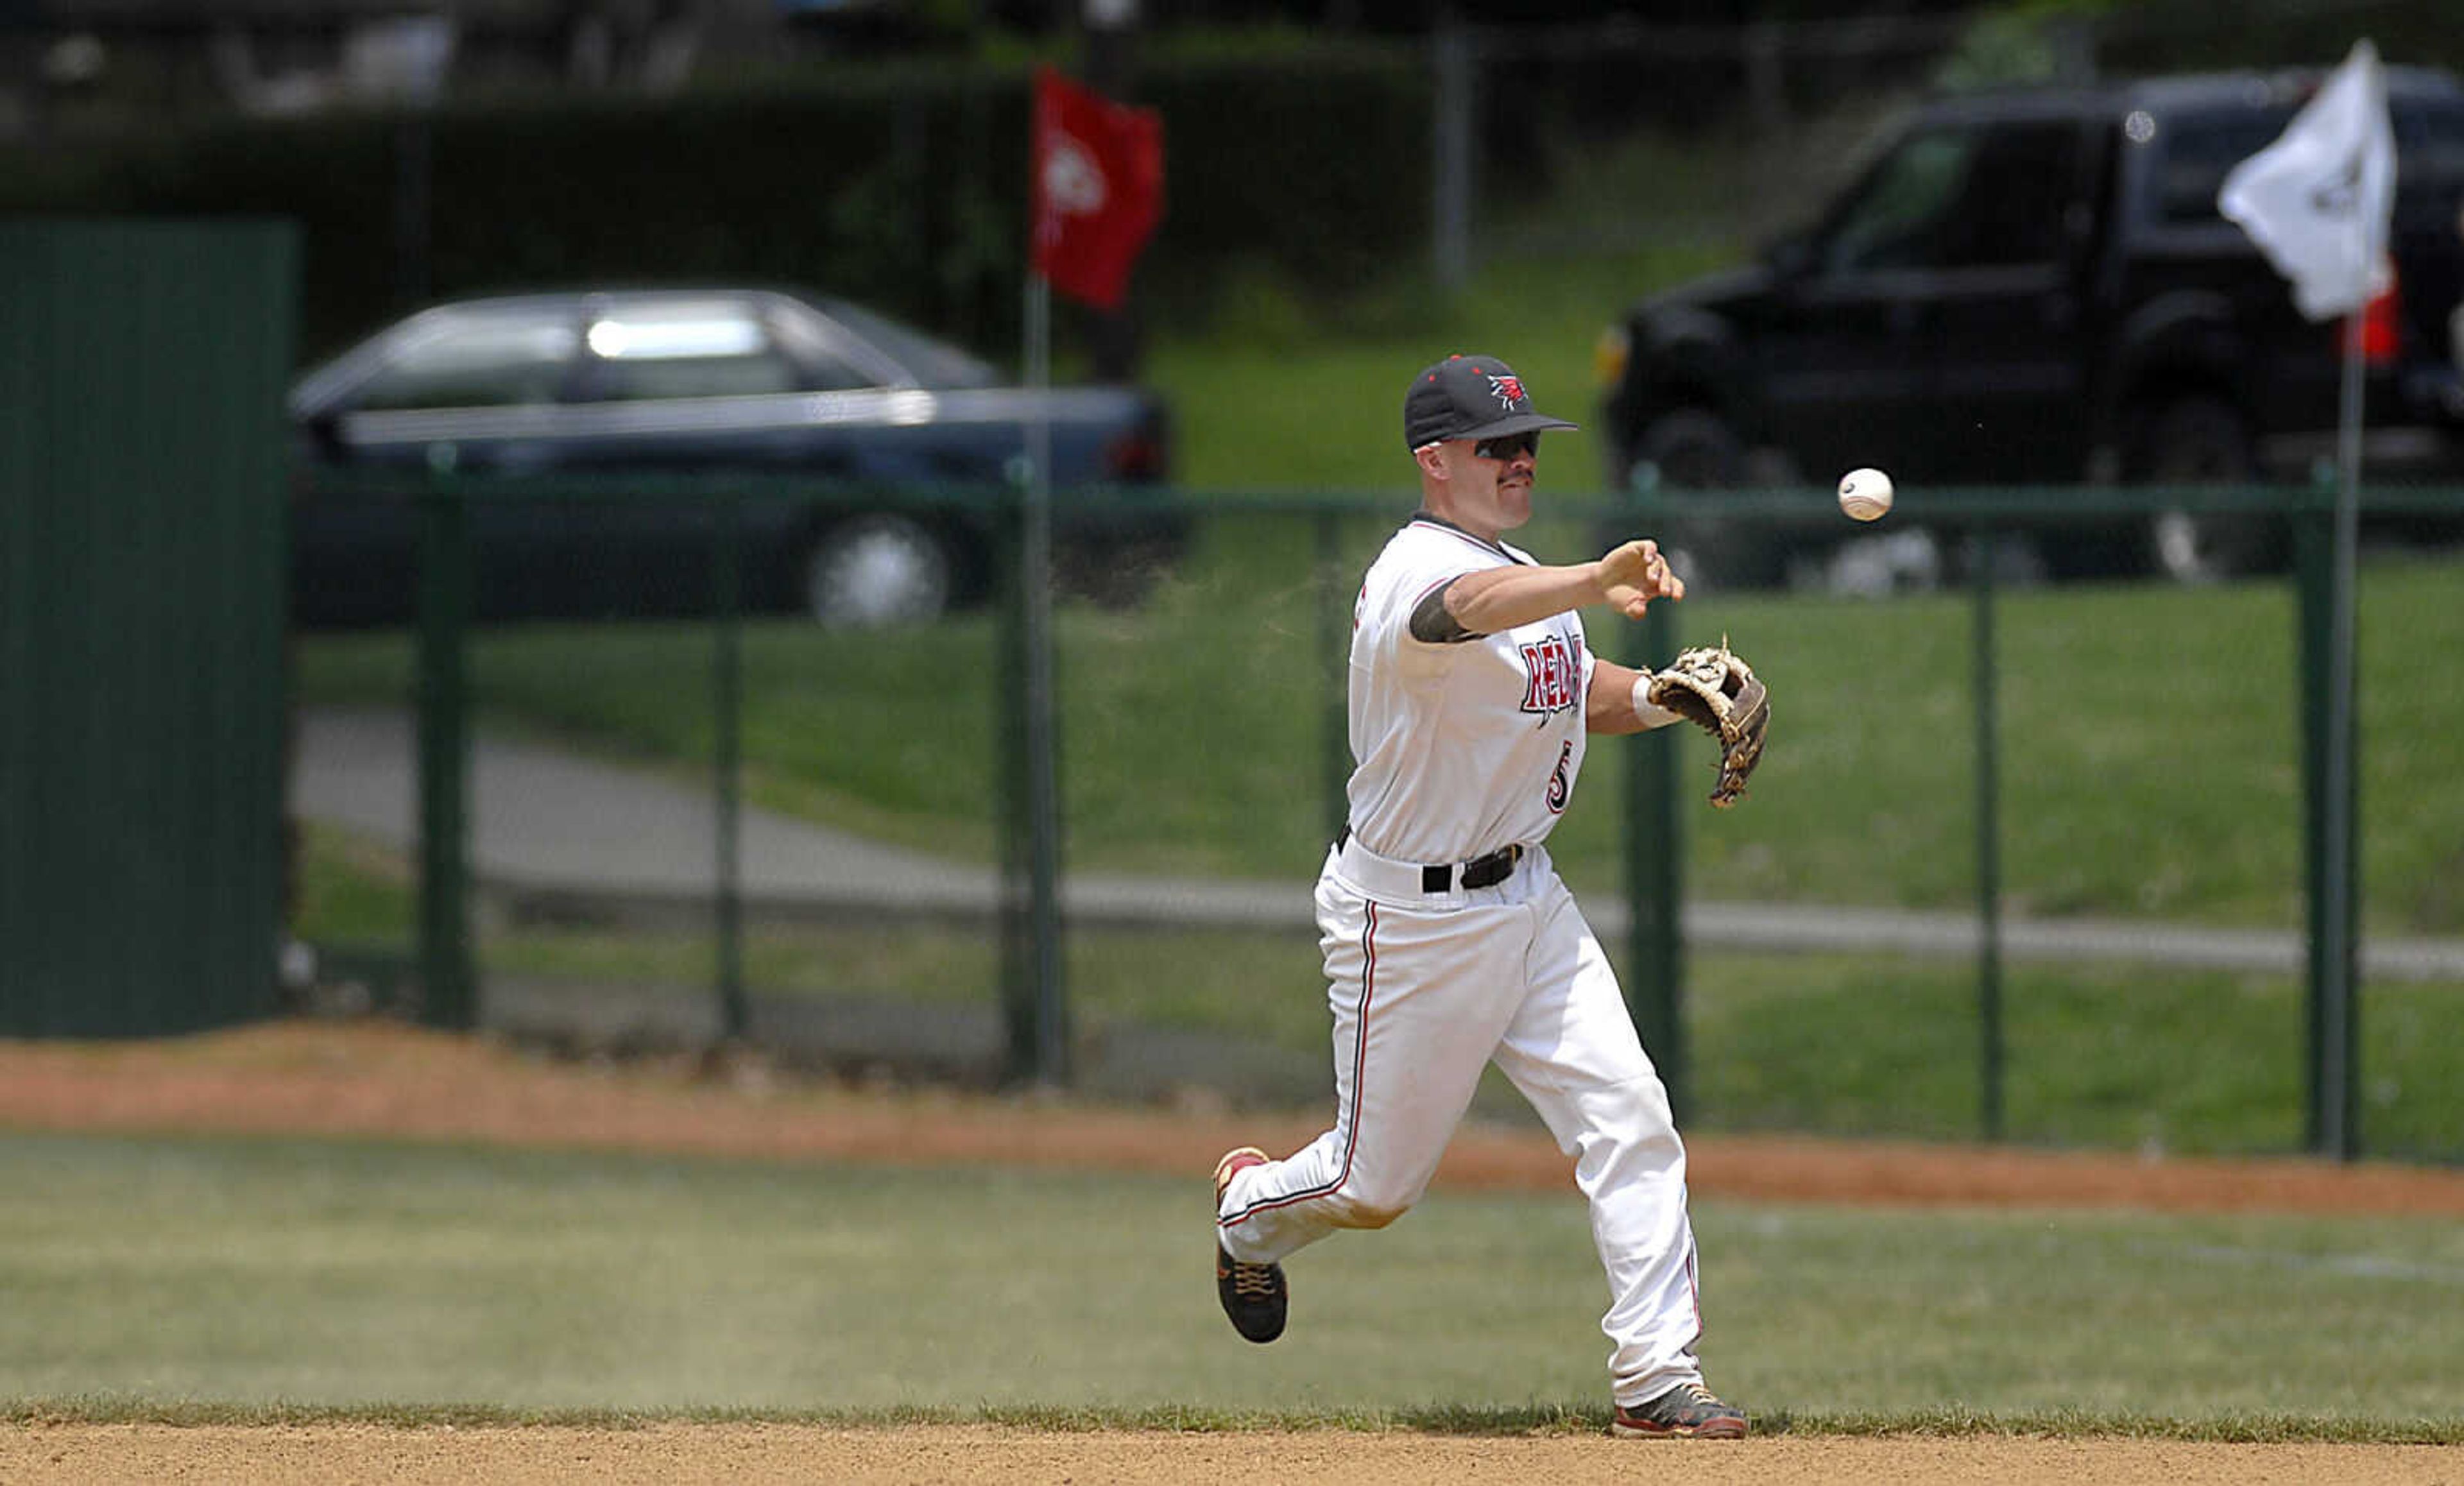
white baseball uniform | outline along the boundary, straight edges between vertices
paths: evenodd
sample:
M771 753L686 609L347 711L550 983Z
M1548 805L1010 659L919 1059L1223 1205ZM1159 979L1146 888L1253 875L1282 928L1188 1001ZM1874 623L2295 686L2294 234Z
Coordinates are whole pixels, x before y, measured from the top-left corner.
M1584 694L1595 669L1578 614L1571 611L1496 634L1433 645L1411 634L1411 615L1427 595L1463 574L1533 559L1423 513L1397 532L1370 569L1357 601L1351 652L1349 830L1327 858L1314 894L1334 1028L1335 1125L1294 1155L1238 1171L1219 1203L1219 1243L1237 1261L1272 1264L1338 1228L1382 1228L1419 1201L1491 1060L1533 1105L1574 1165L1611 1291L1605 1318L1615 1399L1633 1406L1702 1376L1693 1349L1701 1331L1683 1147L1661 1079L1641 1047L1611 966L1551 863L1543 842L1571 799L1586 749Z

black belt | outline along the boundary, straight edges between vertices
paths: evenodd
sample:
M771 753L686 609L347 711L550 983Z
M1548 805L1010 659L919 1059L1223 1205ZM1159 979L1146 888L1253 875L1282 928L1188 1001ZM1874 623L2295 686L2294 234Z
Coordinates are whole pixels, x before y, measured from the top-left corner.
M1459 863L1427 864L1420 867L1422 892L1434 894L1449 892L1458 882L1463 888L1480 888L1493 885L1510 876L1525 849L1520 843L1511 843L1495 851ZM1349 841L1351 834L1348 822L1339 829L1337 843L1338 848Z

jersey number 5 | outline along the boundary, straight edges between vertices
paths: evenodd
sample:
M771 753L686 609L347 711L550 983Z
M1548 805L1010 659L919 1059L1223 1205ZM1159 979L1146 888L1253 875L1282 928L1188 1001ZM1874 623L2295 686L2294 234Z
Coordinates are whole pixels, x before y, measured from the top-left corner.
M1569 802L1571 788L1569 770L1573 746L1570 740L1562 744L1559 757L1552 771L1545 798L1549 810L1553 814L1562 814Z

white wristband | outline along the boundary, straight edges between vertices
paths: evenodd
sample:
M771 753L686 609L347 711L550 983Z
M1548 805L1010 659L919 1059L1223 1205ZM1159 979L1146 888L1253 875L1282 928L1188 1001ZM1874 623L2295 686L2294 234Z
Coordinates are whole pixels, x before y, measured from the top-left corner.
M1647 671L1639 675L1632 688L1632 707L1643 730L1652 730L1683 720L1683 714L1658 707L1647 700L1647 694L1653 675Z

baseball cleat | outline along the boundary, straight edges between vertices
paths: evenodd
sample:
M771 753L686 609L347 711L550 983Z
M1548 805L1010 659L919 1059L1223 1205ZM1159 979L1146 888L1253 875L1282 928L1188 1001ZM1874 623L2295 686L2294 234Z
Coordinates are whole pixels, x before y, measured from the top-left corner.
M1286 1327L1289 1293L1281 1265L1246 1263L1233 1260L1219 1240L1216 1258L1216 1274L1221 1303L1236 1330L1246 1340L1263 1344L1277 1339ZM1255 1147L1240 1147L1224 1154L1215 1171L1215 1191L1219 1211L1227 1186L1237 1172L1267 1162L1265 1152Z
M1743 1438L1749 1431L1746 1412L1722 1401L1701 1383L1688 1383L1677 1387L1639 1406L1617 1405L1610 1429L1613 1435L1628 1437Z

